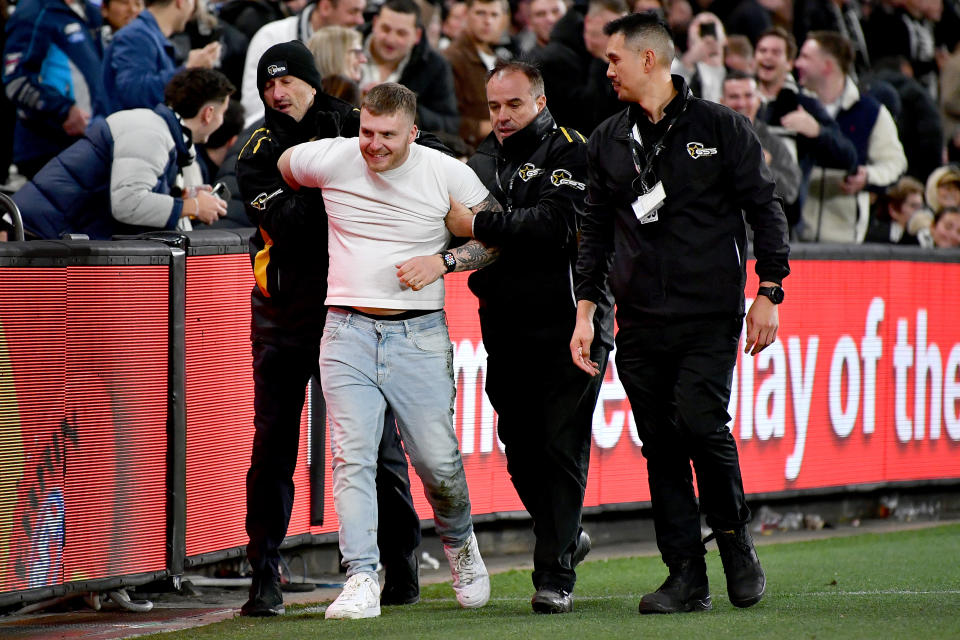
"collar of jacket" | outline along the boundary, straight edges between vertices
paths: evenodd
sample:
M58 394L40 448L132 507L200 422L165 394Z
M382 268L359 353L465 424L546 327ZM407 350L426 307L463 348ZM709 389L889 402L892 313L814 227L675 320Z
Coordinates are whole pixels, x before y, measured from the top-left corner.
M664 111L664 120L673 117L681 112L692 98L693 94L682 76L673 73L672 79L677 95L669 102ZM622 123L623 125L617 133L617 138L623 137L628 138L632 135L630 130L634 124L643 121L649 122L646 111L637 103L630 103L627 108L628 116Z
M476 46L464 30L450 45L456 51L461 51L466 59L473 63L486 67L480 56Z
M846 76L844 88L841 97L841 110L846 111L850 109L859 101L861 96L856 84L850 76Z
M172 50L173 46L169 39L164 34L152 12L148 10L142 10L133 20L141 20L147 24L150 32L154 33L160 39L165 42L165 48L168 47Z
M545 135L556 128L556 124L548 109L544 107L531 123L519 131L506 138L502 146L493 132L478 146L478 152L482 152L492 156L515 160L526 159L539 147Z
M164 119L172 135L175 145L178 167L185 167L194 161L192 138L192 133L189 128L183 126L179 115L174 112L170 107L164 104L158 104L153 111Z

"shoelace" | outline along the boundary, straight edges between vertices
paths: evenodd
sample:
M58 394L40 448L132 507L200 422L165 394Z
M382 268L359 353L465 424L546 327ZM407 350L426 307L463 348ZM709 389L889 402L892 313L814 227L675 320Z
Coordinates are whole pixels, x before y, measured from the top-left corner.
M360 579L353 581L348 581L344 586L342 593L348 595L353 595L360 592L365 583L366 580Z
M460 582L464 584L469 584L474 580L473 571L474 561L469 549L469 543L461 549L456 558L456 570L460 578Z
M750 553L750 546L746 541L744 535L738 534L736 530L722 531L720 533L725 534L724 543L730 543L726 550L721 544L716 531L713 531L703 539L703 544L716 539L722 555L728 555L724 551L732 551L734 546L739 553L731 554L730 560L738 565L747 566L751 564L749 557Z

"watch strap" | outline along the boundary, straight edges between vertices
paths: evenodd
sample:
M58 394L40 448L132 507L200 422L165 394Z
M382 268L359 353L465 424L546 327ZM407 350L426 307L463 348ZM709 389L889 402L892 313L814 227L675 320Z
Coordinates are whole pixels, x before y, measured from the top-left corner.
M773 304L781 304L784 298L784 293L782 287L778 286L771 286L767 287L759 287L758 289L757 296L762 295L768 298Z

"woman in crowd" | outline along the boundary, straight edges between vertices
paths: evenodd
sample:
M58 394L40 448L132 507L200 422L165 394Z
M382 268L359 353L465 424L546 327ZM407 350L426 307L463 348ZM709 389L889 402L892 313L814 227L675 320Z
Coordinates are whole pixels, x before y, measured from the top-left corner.
M323 90L328 94L359 106L362 96L358 83L361 78L361 67L366 61L362 46L361 35L355 30L339 26L326 26L315 32L308 42L308 48L314 56L315 62L321 76Z

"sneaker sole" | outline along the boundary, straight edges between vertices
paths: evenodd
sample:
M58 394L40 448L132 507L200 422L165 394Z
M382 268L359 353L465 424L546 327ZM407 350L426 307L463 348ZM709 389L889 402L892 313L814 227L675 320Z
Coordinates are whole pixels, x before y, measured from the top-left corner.
M381 611L379 605L374 609L368 609L361 612L335 612L331 615L329 608L325 613L325 619L363 619L377 617L381 616Z
M489 577L485 577L481 579L486 583L486 592L482 597L475 599L471 599L463 598L460 593L456 593L456 595L458 602L462 608L480 608L487 604L490 598Z

